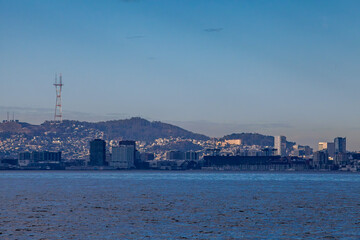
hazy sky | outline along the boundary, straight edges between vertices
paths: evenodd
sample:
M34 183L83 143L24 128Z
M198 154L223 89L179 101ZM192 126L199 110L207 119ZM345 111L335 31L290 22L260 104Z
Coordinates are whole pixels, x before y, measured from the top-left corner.
M359 75L360 71L360 1L305 0L291 1L192 0L114 1L47 0L35 1L0 0L0 118L6 118L6 110L15 111L21 121L41 122L52 117L55 103L54 74L62 71L64 80L63 97L64 118L100 120L139 116L149 119L175 123L192 130L214 136L238 132L248 131L274 135L286 135L289 139L314 146L318 140L330 141L337 136L347 136L350 149L360 149Z

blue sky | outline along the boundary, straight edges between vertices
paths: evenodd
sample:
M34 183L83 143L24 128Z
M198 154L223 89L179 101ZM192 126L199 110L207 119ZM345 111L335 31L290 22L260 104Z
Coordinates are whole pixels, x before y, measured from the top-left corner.
M359 150L360 142L359 80L360 46L360 1L294 1L269 1L251 0L247 1L181 0L87 1L73 0L55 1L47 0L35 1L0 0L0 113L6 118L6 111L15 111L22 121L41 122L46 119L51 119L55 101L54 72L62 72L64 81L63 96L64 119L102 120L135 116L175 123L194 131L216 136L236 132L256 132L274 135L282 134L299 143L313 145L320 140L331 140L337 136L347 136L350 148Z

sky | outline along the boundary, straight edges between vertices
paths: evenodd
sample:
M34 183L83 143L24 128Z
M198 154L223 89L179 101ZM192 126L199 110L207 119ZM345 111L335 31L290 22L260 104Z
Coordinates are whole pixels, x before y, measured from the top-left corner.
M360 1L340 0L295 0L289 1L269 0L195 0L110 0L106 1L76 0L0 0L0 118L6 119L6 111L14 112L18 120L37 123L53 119L55 100L55 89L53 85L55 73L62 73L64 85L62 95L64 119L96 121L140 116L152 121L157 120L176 124L189 130L217 137L236 132L255 132L271 135L285 135L290 140L313 146L319 141L331 141L338 136L346 136L349 150L360 150L360 93L360 66Z

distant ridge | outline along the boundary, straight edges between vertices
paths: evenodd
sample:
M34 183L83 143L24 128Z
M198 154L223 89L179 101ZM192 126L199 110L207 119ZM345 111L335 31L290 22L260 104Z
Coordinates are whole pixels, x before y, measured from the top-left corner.
M39 125L34 125L22 122L10 122L0 123L0 137L7 137L13 134L24 134L30 137L37 136L65 137L77 135L75 137L82 138L86 137L88 138L100 136L106 140L125 139L129 139L139 141L153 141L159 138L176 138L200 140L209 140L210 138L205 135L192 132L171 124L165 123L158 121L151 121L138 117L134 117L129 119L95 122L91 122L71 120L64 120L62 123L47 121ZM218 139L218 140L241 139L243 144L247 145L270 146L274 146L274 137L260 134L258 133L233 133ZM287 142L289 147L296 143L291 142Z
M242 143L243 144L250 145L269 146L273 146L274 144L274 137L272 136L268 136L256 133L232 133L234 134L226 135L220 140L240 139L241 139Z
M63 136L67 134L77 134L81 136L85 132L90 130L104 132L104 138L110 140L119 138L143 141L152 141L158 138L168 138L172 137L177 138L189 138L199 140L207 140L210 138L204 135L195 133L173 125L156 121L151 122L145 119L137 117L128 119L97 122L94 123L90 122L83 122L72 120L65 120L61 123L56 123L47 121L39 125L33 125L21 122L12 122L0 123L0 136L4 136L15 133L20 133L28 135L39 136L46 134L50 134L54 136Z

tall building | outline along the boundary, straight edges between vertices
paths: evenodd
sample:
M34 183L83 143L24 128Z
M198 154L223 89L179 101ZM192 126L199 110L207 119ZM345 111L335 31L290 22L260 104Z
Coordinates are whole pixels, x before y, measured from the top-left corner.
M318 145L318 151L322 151L327 149L327 142L319 142Z
M286 137L284 136L275 136L274 139L274 147L276 150L276 155L282 156L286 156Z
M335 154L342 153L346 153L346 138L338 137L334 139L335 150Z
M334 139L335 149L335 157L334 162L335 160L335 164L340 165L345 165L348 163L348 159L346 149L346 138L340 137L338 137Z
M106 143L104 140L98 139L96 139L90 142L90 158L89 165L94 166L102 166L106 165Z
M135 141L120 141L118 147L113 147L112 150L112 156L111 161L109 165L116 168L127 169L135 167L136 149L136 145Z
M335 143L333 142L319 142L318 146L318 150L321 151L327 151L329 157L334 158L335 156Z

